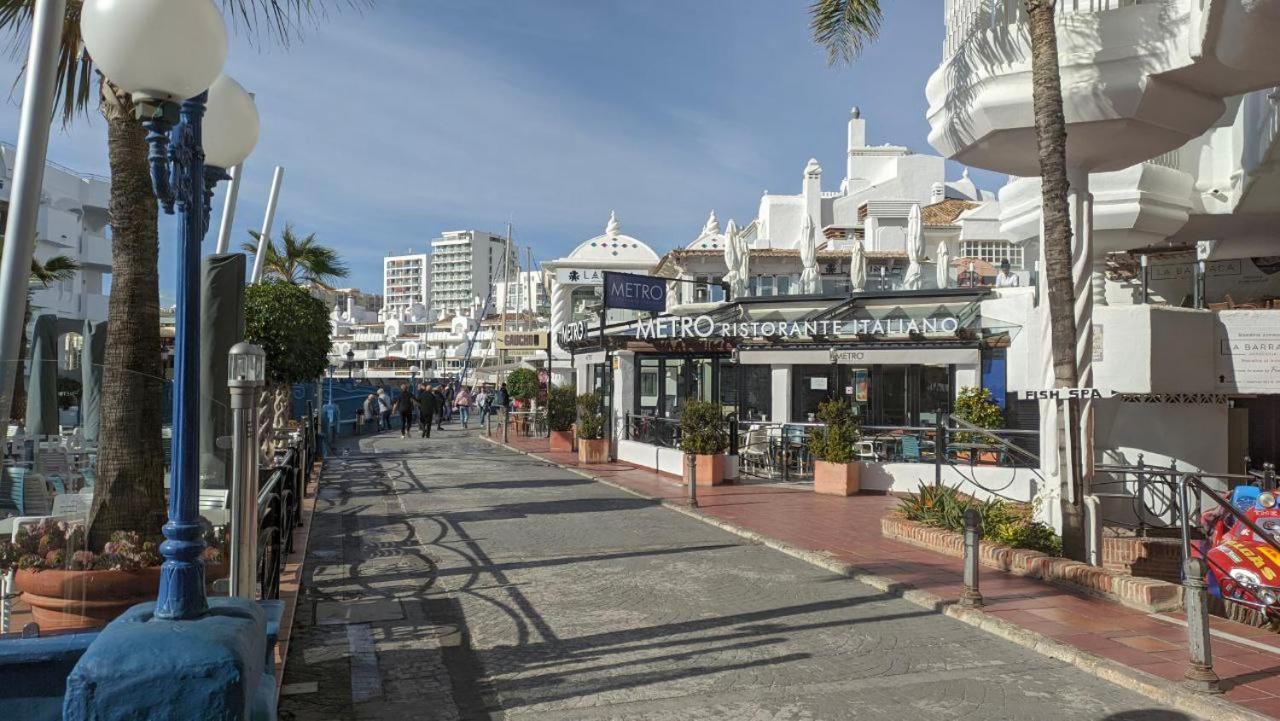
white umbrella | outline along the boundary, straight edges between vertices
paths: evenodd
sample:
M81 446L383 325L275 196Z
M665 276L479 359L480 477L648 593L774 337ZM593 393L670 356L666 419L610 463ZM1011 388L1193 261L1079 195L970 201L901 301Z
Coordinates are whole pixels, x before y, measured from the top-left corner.
M922 277L920 261L924 252L920 204L913 204L909 213L906 243L906 251L908 262L907 270L903 280L903 290L919 290L922 286Z
M936 275L937 287L941 289L947 289L949 282L949 273L950 261L947 244L945 241L939 243L936 262Z
M819 279L816 266L816 247L815 226L811 218L806 215L801 232L802 236L799 243L800 255L803 268L800 280L800 294L813 294L819 292Z
M741 231L736 231L736 226L733 241L737 245L739 258L737 278L739 286L735 291L735 297L747 296L750 280L750 263L749 248L744 235Z
M724 253L724 258L727 270L723 281L729 285L732 297L735 301L740 297L739 292L738 269L740 264L739 251L737 240L738 231L734 220L730 219L725 232Z
M862 239L854 238L852 243L851 266L851 290L854 292L864 292L867 278L867 272L866 259L864 251Z

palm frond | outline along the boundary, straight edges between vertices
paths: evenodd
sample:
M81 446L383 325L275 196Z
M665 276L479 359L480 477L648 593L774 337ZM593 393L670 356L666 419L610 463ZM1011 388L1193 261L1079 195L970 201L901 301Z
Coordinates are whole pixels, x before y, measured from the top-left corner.
M882 14L879 0L815 0L809 7L811 18L810 27L814 41L826 49L829 63L850 62L860 54L865 45L877 37L880 29Z
M40 284L46 288L54 282L72 279L80 268L79 264L67 256L58 255L41 262L33 258L31 265L30 280Z
M251 41L255 43L264 36L269 40L286 46L301 33L306 22L326 18L330 9L350 9L358 11L373 5L374 0L220 0L224 13L235 32L244 30Z

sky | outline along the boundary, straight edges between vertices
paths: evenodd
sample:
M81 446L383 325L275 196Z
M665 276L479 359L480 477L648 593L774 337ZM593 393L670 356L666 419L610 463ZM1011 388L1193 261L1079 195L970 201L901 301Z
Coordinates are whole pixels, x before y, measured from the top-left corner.
M824 168L824 190L837 190L844 166L846 120L851 106L861 107L870 144L895 143L929 154L924 84L941 57L942 3L933 0L888 3L881 35L852 65L831 66L809 36L806 0L377 0L371 9L327 13L285 48L233 26L226 72L256 95L262 127L258 145L246 163L232 238L236 245L261 226L273 167L286 168L273 235L287 222L337 249L353 270L346 284L381 293L381 258L390 253L423 252L443 230L476 229L502 233L511 222L517 246L531 246L535 260L556 259L603 230L611 210L616 211L622 230L662 252L692 241L713 209L723 225L731 217L742 225L754 218L762 191L798 194L805 162L815 156ZM95 112L52 136L49 159L80 171L107 175L105 125ZM172 302L174 225L161 224L161 302ZM19 88L0 107L0 141L17 138ZM22 59L0 58L0 78L17 77ZM1003 177L974 170L979 187L997 189ZM222 209L223 183L215 200L214 229ZM949 162L948 178L958 178L961 168Z

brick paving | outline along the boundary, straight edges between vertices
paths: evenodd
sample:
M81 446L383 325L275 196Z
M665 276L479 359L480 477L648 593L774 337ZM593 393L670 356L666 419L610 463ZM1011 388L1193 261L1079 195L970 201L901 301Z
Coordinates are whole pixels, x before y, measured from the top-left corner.
M898 503L891 495L863 495L847 498L817 495L805 487L754 483L698 489L700 513L800 548L829 554L832 558L946 598L958 598L963 585L960 560L882 537L880 519ZM1168 680L1182 681L1188 656L1185 627L1170 619L1183 620L1179 614L1150 615L1109 601L983 567L980 582L988 614L1079 649ZM1239 644L1217 635L1213 638L1214 668L1221 677L1226 699L1258 713L1280 719L1280 636L1264 628L1256 628L1214 617L1211 624L1215 631L1250 640ZM687 490L678 477L624 464L579 465L575 454L549 452L545 439L509 436L510 446L654 498L676 501L686 498Z

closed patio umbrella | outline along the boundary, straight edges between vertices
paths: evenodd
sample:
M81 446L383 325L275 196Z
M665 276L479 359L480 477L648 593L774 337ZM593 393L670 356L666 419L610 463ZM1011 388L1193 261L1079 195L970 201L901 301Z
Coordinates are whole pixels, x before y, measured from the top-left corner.
M816 264L816 238L815 225L811 217L806 216L801 230L800 249L800 256L803 268L800 280L800 293L805 294L814 294L819 292L820 284Z
M59 415L57 389L58 355L57 346L57 317L46 313L36 318L32 337L26 423L26 428L30 434L38 436L56 436L59 432Z
M750 250L744 235L741 231L737 231L735 227L734 241L738 249L738 279L740 295L746 296L749 290L750 278ZM739 292L735 290L735 298L739 296Z
M922 275L920 262L924 253L922 227L921 212L919 204L913 204L909 212L906 242L906 250L908 265L903 281L903 290L919 290L922 286Z
M937 287L941 289L946 289L949 284L949 273L950 261L948 249L946 241L939 242L936 261L936 277Z
M725 231L724 256L727 271L722 280L729 285L732 297L735 301L740 297L738 277L738 270L740 262L736 237L738 231L734 220L730 219Z
M84 326L83 336L84 340L81 355L81 377L82 383L81 416L82 433L86 442L92 444L97 443L100 428L101 414L102 373L108 324L104 322L93 325L86 319Z
M862 238L854 238L852 245L851 262L851 290L854 292L864 292L867 279L867 267Z

